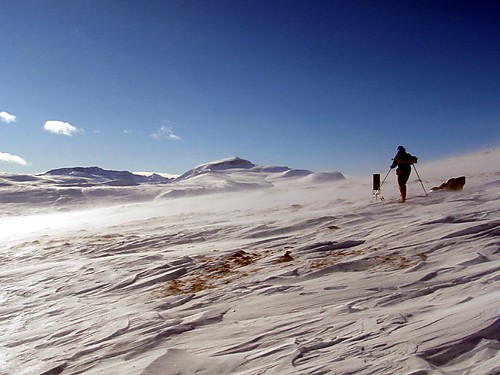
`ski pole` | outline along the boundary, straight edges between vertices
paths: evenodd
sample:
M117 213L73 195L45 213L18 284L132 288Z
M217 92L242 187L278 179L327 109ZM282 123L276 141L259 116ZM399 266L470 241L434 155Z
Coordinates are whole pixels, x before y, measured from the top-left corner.
M419 175L417 170L414 164L413 165L414 169L418 177L418 179L420 182L425 194L426 197L428 194Z
M390 168L385 177L380 185L380 189L387 178L391 170L391 168Z

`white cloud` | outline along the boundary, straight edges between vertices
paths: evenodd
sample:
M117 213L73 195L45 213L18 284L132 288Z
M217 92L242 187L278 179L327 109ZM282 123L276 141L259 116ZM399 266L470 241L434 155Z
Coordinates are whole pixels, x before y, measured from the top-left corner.
M16 116L13 115L3 111L1 112L0 113L0 121L7 123L15 122L16 120Z
M82 129L76 128L76 127L66 122L54 120L52 121L46 121L43 128L48 131L56 134L60 134L68 136L72 136L74 134L78 133L82 133L85 131Z
M176 140L180 140L181 138L173 133L172 127L162 126L154 133L151 136L156 139L166 139L176 141Z
M12 155L8 153L4 153L0 152L0 161L16 163L24 166L28 164L24 159L16 155Z

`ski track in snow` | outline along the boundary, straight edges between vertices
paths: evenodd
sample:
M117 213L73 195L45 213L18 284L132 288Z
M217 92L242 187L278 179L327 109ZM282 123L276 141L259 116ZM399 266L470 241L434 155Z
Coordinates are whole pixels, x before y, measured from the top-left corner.
M55 212L44 209L35 215L32 210L14 215L2 212L0 224L13 232L0 234L0 338L0 374L131 374L142 375L203 373L208 374L500 374L500 253L500 221L498 217L499 171L490 165L476 172L483 159L498 158L498 151L458 158L471 163L461 163L468 178L463 192L437 192L425 197L418 180L410 180L408 205L388 203L397 196L394 177L382 187L387 200L370 203L371 177L313 184L307 176L288 180L268 179L257 188L218 191L210 183L210 194L178 194L178 198L167 198L155 187L154 193L164 197L151 201ZM457 175L449 175L450 160L418 167L428 188ZM193 189L180 183L176 191Z

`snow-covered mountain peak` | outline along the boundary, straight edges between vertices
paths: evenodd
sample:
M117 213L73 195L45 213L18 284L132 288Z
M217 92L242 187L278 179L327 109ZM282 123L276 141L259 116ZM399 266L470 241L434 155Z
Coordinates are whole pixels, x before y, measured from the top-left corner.
M132 173L128 171L122 171L108 170L94 166L92 167L74 167L54 169L47 172L44 175L87 179L96 182L107 182L108 184L131 185L148 182L161 183L165 183L171 181L171 179L165 178L157 174L154 174L150 176L145 176Z
M178 178L180 179L184 179L211 172L223 171L235 169L252 169L256 165L247 160L235 156L202 164L188 171Z

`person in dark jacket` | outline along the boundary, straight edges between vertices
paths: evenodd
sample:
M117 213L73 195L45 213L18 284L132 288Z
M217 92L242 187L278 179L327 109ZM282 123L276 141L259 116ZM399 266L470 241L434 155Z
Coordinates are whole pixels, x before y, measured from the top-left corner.
M396 171L398 184L400 192L401 197L400 202L404 203L406 200L406 195L407 191L406 184L410 176L411 172L411 165L417 161L416 157L406 152L405 148L402 146L398 146L398 150L396 156L394 157L392 165L389 167L392 169L397 167Z

